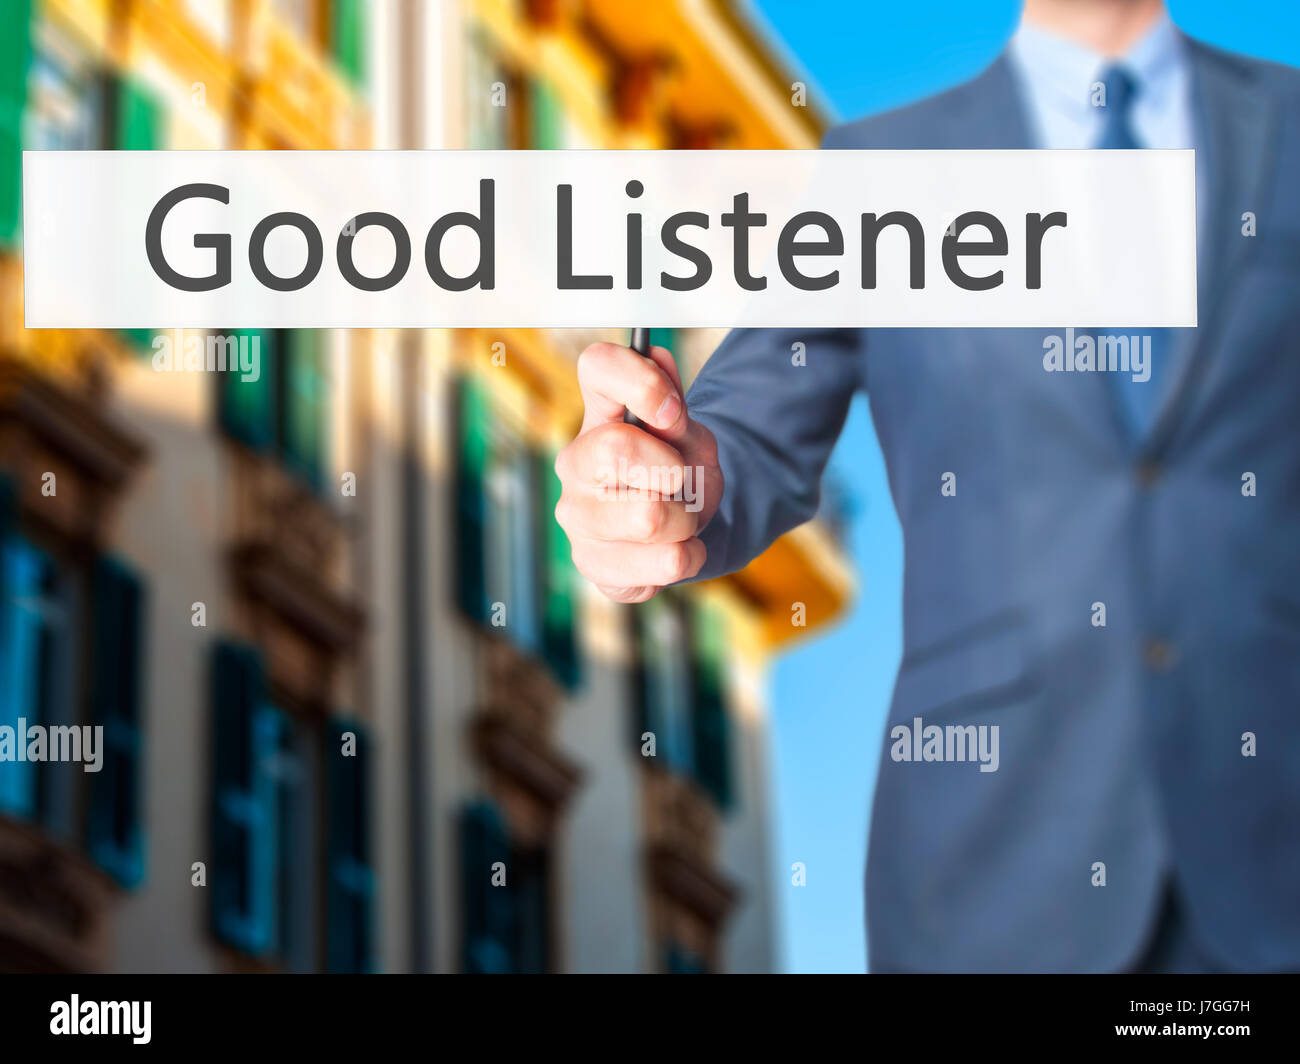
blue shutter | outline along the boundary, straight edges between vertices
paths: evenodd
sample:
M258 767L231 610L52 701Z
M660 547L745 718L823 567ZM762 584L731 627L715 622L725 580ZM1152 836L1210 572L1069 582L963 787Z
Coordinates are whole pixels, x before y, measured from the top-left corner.
M665 964L668 974L707 974L708 970L703 958L675 942L670 942L666 949Z
M53 566L48 556L17 536L3 532L13 515L12 493L6 481L0 481L0 562L0 725L14 729L14 750L6 752L7 757L18 757L25 742L25 726L46 723L44 708L48 692L45 646L48 635L40 601L52 575ZM0 810L28 820L36 816L38 791L37 764L24 760L0 760Z
M478 974L508 973L514 971L514 907L509 886L492 886L493 865L499 862L507 865L507 883L509 883L509 841L506 827L496 806L489 801L476 801L463 810L461 821L461 851L462 963L465 973Z
M332 719L326 729L325 770L327 782L327 962L330 973L366 973L373 970L373 912L374 878L370 863L371 742L367 728L357 721ZM355 734L355 754L344 757L344 736L348 732Z
M222 641L216 647L212 672L213 780L213 847L210 872L213 932L220 941L257 957L268 952L276 942L276 824L274 812L274 775L268 769L281 744L282 718L278 711L266 704L265 678L260 654L254 647Z
M87 833L89 856L125 887L138 885L144 874L144 839L141 810L142 739L141 716L141 659L143 647L143 587L135 573L117 559L102 557L96 560L92 576L93 605L91 646L90 713L92 725L103 728L103 767L91 777Z

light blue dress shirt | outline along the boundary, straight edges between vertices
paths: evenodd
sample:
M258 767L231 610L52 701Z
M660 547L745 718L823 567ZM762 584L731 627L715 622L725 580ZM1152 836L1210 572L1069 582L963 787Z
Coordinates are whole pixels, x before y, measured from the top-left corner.
M1039 147L1054 149L1085 149L1095 146L1101 134L1106 112L1093 104L1094 89L1107 65L1118 61L1133 74L1139 87L1131 113L1132 130L1145 148L1184 149L1197 148L1189 63L1182 38L1170 20L1163 15L1123 57L1109 57L1024 21L1010 43L1010 54L1023 88L1031 125Z

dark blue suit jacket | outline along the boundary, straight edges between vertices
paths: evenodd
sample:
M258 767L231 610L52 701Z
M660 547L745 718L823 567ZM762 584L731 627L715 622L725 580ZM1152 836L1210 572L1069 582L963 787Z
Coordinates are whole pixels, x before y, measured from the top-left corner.
M1001 766L896 762L882 749L866 878L872 969L1111 970L1133 963L1143 951L1171 876L1183 893L1193 933L1222 964L1249 969L1300 968L1300 72L1190 44L1210 207L1199 235L1199 329L1187 331L1166 381L1155 424L1141 440L1130 437L1108 375L1045 373L1041 330L745 330L733 332L707 363L688 395L690 411L717 434L727 491L703 538L710 554L702 579L737 569L817 510L821 475L856 389L866 389L905 539L904 650L888 725L921 717L926 724L999 724ZM832 130L828 148L1032 148L1017 85L1005 57L973 81L920 104ZM790 344L806 342L807 366L791 366ZM956 472L957 495L940 495L943 473ZM1093 627L1092 603L1105 602L1107 627ZM1245 211L1256 214L1257 236L1242 235ZM1245 472L1256 475L1257 495L1242 495ZM1255 757L1242 756L1245 732L1255 735ZM1105 863L1105 886L1094 886L1094 862Z

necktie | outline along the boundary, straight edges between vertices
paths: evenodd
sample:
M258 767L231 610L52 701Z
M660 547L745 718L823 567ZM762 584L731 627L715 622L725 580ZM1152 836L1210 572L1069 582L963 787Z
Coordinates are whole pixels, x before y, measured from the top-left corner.
M1160 374L1164 368L1170 340L1168 330L1147 329L1140 333L1127 334L1129 343L1145 344L1145 336L1150 336L1148 363L1150 376L1144 380L1133 380L1134 374L1117 371L1107 374L1115 390L1130 429L1139 439L1148 430L1155 416L1160 389ZM1140 90L1135 76L1122 65L1114 64L1104 70L1101 80L1104 90L1104 121L1101 135L1096 145L1098 149L1136 149L1144 147L1134 132L1131 120L1133 103ZM1097 357L1102 359L1101 340L1097 337ZM1115 248L1113 254L1124 255L1127 249ZM1134 356L1130 348L1130 365Z

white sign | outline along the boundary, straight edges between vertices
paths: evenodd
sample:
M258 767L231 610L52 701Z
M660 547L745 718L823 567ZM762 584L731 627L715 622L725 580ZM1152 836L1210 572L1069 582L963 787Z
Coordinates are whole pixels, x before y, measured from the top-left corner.
M925 326L1178 327L1196 325L1194 158L1191 151L793 151L24 152L24 254L27 327L532 327Z

